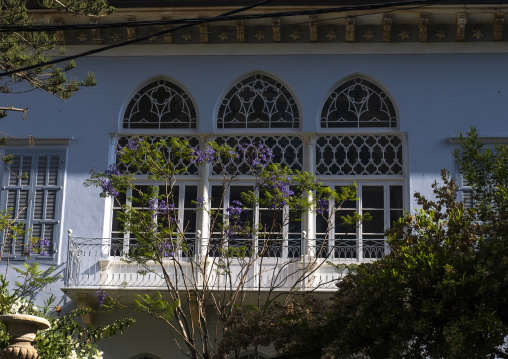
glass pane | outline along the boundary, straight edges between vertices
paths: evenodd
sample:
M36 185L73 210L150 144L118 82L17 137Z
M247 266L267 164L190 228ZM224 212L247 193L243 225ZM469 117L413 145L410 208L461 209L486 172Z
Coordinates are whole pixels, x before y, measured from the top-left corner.
M384 208L384 186L362 186L362 208Z
M401 210L390 210L390 225L392 226L395 221L396 221L403 216L403 211Z
M363 233L383 233L384 231L384 211L382 210L369 210L370 215L372 216L372 220L367 222L363 222Z
M223 190L224 192L223 186L212 186L212 191L211 198L212 196L211 203L211 208L218 208L222 206L224 201L223 200Z
M253 190L253 186L231 186L230 189L230 195L229 206L233 206L233 201L240 201L243 205L244 201L242 199L241 193L242 194Z
M316 233L326 233L328 230L328 223L326 219L321 215L317 215L316 218Z
M283 219L283 210L259 210L259 223L261 227L260 229L262 232L269 233L276 235L282 233Z
M184 217L183 230L186 232L193 232L193 234L196 230L196 212L193 210L185 210L184 213Z
M116 209L114 209L113 212L112 231L115 232L123 231L123 225L119 219L118 217L121 212L120 210Z
M187 208L193 208L197 206L193 203L194 200L194 203L197 199L198 195L197 186L185 186L185 200L184 207Z
M335 233L356 233L356 226L348 226L342 225L343 221L342 217L348 216L352 216L353 215L355 211L351 210L340 210L335 213Z
M346 209L356 209L357 203L357 201L346 201L342 204L341 208ZM346 188L346 186L336 186L335 189L340 195L342 188Z
M403 208L403 197L402 186L390 186L390 208L394 209L398 209Z

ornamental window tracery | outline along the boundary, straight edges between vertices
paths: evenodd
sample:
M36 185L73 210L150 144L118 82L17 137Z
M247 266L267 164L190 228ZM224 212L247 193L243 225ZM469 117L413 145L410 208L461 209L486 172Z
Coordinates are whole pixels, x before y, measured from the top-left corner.
M129 103L126 109L123 120L123 129L196 129L197 125L197 117L195 107L187 92L173 83L163 79L153 82L147 85L137 92Z
M138 166L131 163L125 164L118 161L117 166L120 171L134 175L148 175L149 171L145 168L141 168ZM184 160L180 159L176 165L176 169L179 170L186 168L186 172L181 175L197 175L199 171L197 165ZM188 142L190 147L195 148L199 148L199 138L192 136L183 136L178 139L189 141ZM147 140L149 144L153 145L154 144L161 140L169 141L171 136L166 137L156 136L143 136L142 139ZM128 145L129 141L133 136L122 136L118 138L117 145L118 148L124 147ZM170 158L170 153L164 153L165 158Z
M403 175L403 160L402 155L403 151L402 138L396 135L359 135L355 136L322 136L317 139L316 144L316 175Z
M384 127L393 128L397 127L397 116L395 108L387 93L379 87L366 79L360 77L356 77L338 86L331 94L326 101L321 114L321 128L351 128Z
M303 154L304 148L302 138L295 136L221 136L214 139L219 145L225 144L236 149L239 146L252 145L256 146L260 144L268 148L272 151L273 155L270 162L282 164L293 170L297 170L302 171L303 167ZM251 167L249 166L248 161L241 153L238 158L232 159L224 165L229 174L237 174L248 175ZM221 168L214 166L211 174L218 175L222 173Z
M219 108L217 122L218 129L230 129L247 128L252 129L261 128L284 129L295 129L300 127L300 115L295 99L284 85L278 81L272 78L262 74L256 74L246 78L235 85L226 95L223 99Z

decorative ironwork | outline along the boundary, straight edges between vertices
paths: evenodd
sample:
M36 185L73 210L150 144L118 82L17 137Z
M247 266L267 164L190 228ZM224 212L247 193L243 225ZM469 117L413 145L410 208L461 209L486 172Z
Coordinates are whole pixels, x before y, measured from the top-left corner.
M163 80L158 80L142 88L132 99L126 109L123 122L123 128L148 129L195 129L197 125L197 121L195 108L188 94L182 89L169 81Z
M274 155L271 161L274 163L279 163L286 166L292 170L303 170L303 142L300 137L292 136L231 136L225 137L218 137L214 140L219 144L226 144L233 148L237 148L239 144L256 144L260 143L271 149ZM249 174L249 166L245 157L241 156L239 158L230 160L225 166L229 174ZM212 174L221 174L221 168L215 165L212 170Z
M242 261L231 261L230 270L226 272L218 270L196 272L191 265L174 265L174 259L181 263L194 261L199 264L199 258L190 259L175 252L175 258L163 263L167 274L173 282L178 283L180 290L190 285L215 289L241 286L248 291L262 288L280 290L292 289L295 285L302 286L301 276L306 276L305 286L310 289L316 288L334 290L336 281L343 275L331 265L325 264L316 269L316 257L321 262L326 258L333 263L353 263L373 261L383 257L386 253L383 240L378 240L379 244L363 247L361 259L355 254L359 252L356 242L346 246L339 246L340 241L333 241L323 248L322 241L309 239L277 240L273 250L264 252L262 257L266 260L270 258L277 260L277 265L270 261L262 265L258 251L251 252L258 264L262 269L257 273L250 271L251 266L242 266ZM125 254L129 250L137 247L126 243L116 243L107 238L84 238L74 237L69 240L68 266L65 285L69 287L126 287L130 288L143 287L165 287L164 275L161 266L150 261L144 264L132 263L122 260L123 257L111 256L112 252ZM212 261L212 266L222 263L218 258L210 257ZM193 239L193 243L197 246L201 241ZM197 247L194 253L203 253ZM280 277L278 281L273 280Z
M397 123L396 111L393 104L384 91L372 83L362 78L355 78L342 84L331 93L324 105L321 116L321 128L362 127L396 127Z
M228 93L223 100L219 109L217 124L217 128L299 128L299 123L300 119L296 101L286 88L279 82L267 76L260 74L256 74L245 79L235 85Z
M365 136L323 136L318 138L316 142L316 175L403 175L402 141L401 137L393 135L369 135Z
M118 168L123 172L129 173L133 175L148 175L148 172L141 169L133 163L126 164L122 163L117 163ZM176 169L187 169L183 175L198 175L198 167L194 164L180 159L176 165ZM164 140L168 141L170 137L152 136L146 136L142 138L148 141L152 145L156 143L160 140ZM189 147L199 147L199 139L196 137L179 137L180 139L189 141ZM117 146L123 147L128 144L129 140L132 136L123 136L118 139ZM169 158L170 153L165 153L166 158Z

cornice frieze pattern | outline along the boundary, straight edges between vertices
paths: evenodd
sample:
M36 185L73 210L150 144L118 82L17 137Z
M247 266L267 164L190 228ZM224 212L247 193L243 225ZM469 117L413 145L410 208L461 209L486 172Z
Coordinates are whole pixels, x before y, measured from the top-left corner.
M363 13L336 13L324 15L296 16L280 17L204 23L158 36L149 38L139 44L181 45L194 44L224 44L247 43L255 44L272 43L368 43L467 42L489 42L508 41L508 25L505 21L508 7L470 8L444 9L427 7L420 11L401 10L375 14ZM52 18L48 25L67 25L87 22L91 23L126 22L126 27L83 30L69 30L57 32L59 42L69 45L88 45L111 44L153 34L163 30L171 30L171 25L158 25L142 27L129 26L129 22L144 20L179 20L184 14L179 16L169 10L160 9L160 14L141 12L141 16L128 15L128 9L123 9L109 18L76 20L64 18L61 14L45 15L45 19ZM215 16L211 14L204 17L200 14L199 19Z

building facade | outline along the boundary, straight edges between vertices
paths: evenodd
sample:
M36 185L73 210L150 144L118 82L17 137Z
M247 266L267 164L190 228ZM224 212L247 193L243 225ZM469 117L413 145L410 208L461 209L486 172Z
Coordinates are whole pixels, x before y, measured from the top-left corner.
M507 3L451 2L436 5L416 3L395 6L354 2L342 9L335 3L269 4L240 12L222 21L217 16L237 8L219 1L214 4L176 2L169 7L156 2L117 1L118 10L112 16L99 19L71 17L35 9L34 14L57 25L102 24L104 28L68 28L57 33L61 42L65 43L69 55L137 39L144 40L78 59L78 71L93 70L99 86L82 90L66 102L43 94L5 95L9 104L29 107L28 120L21 121L10 115L2 130L11 136L4 151L14 154L13 173L2 170L1 208L27 209L20 218L35 236L50 239L46 256L34 256L29 260L56 267L65 279L51 291L67 306L95 305L95 290L121 291L123 297L155 290L163 285L155 276L138 274L139 268L121 261L122 256L132 243L117 222L118 205L110 198L99 198L99 190L82 186L91 170L102 171L115 162L115 149L137 135L152 141L175 136L187 139L194 148L205 148L209 140L232 145L260 142L274 151L274 161L299 171L313 172L324 184L336 189L356 181L358 202L345 204L338 215L369 212L374 218L346 235L339 225L328 231L316 213L307 213L300 224L285 227L280 237L281 249L271 257L289 259L295 265L317 255L315 248L329 248L327 259L334 263L356 263L379 259L388 252L383 233L405 211L415 211L414 191L431 196L431 187L444 167L460 180L451 152L457 147L455 138L475 125L486 142L503 142L508 133L505 107L508 100L508 36L504 21L508 7ZM198 196L213 197L220 187L220 174L213 167L191 167L178 178L178 220L186 224L186 232L197 251L213 237L205 217L192 203ZM169 335L158 324L140 316L138 325L103 345L106 358L167 358L179 355L168 351ZM253 180L241 159L231 164L241 173L225 196L225 208L242 192L252 188ZM301 290L311 290L317 285L322 293L332 293L337 273L326 263ZM22 237L4 253L14 265L24 263ZM156 185L144 174L126 165L142 186ZM262 223L265 209L257 208L252 210L253 223ZM36 146L27 149L24 139L33 134ZM123 22L124 26L111 28L106 25ZM138 21L152 21L146 26L137 26ZM262 283L245 289L256 290Z

